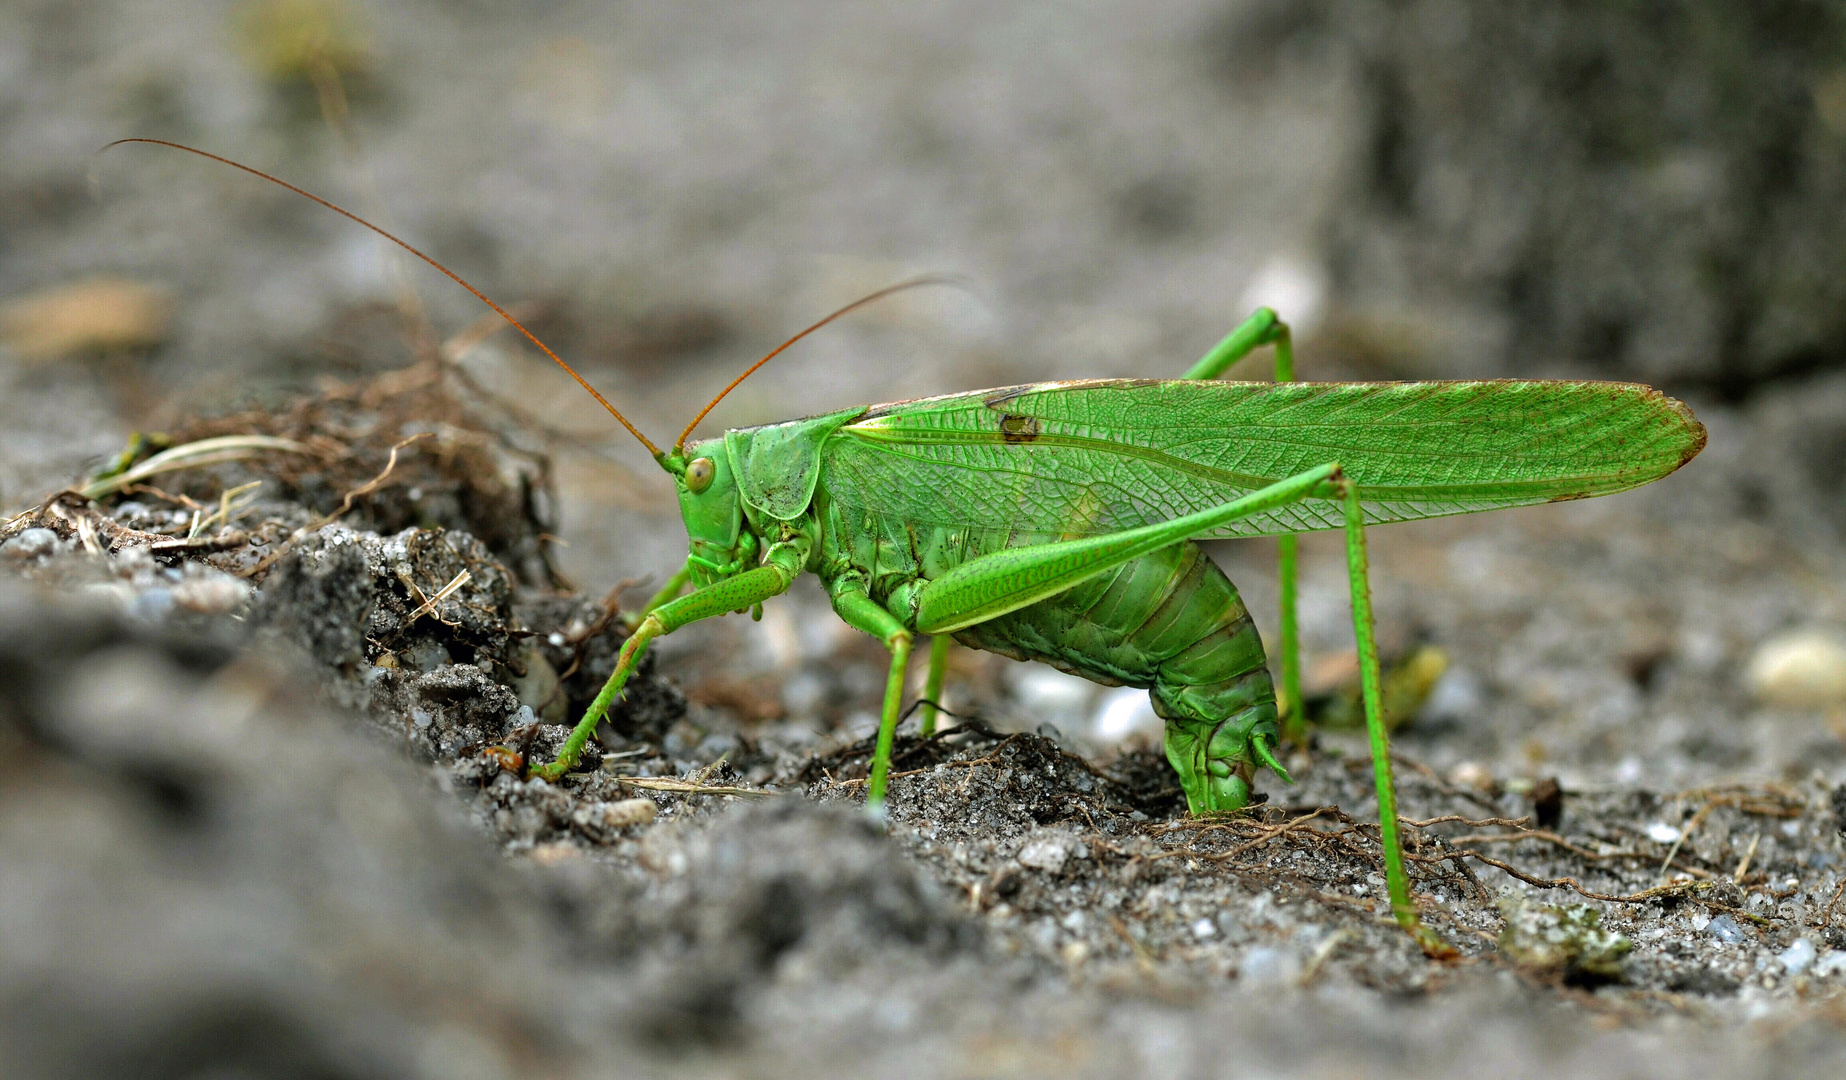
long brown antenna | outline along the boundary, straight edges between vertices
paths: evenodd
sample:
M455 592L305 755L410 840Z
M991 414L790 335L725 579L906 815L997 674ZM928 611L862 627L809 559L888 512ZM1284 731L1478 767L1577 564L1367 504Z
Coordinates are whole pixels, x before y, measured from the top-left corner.
M797 333L736 377L699 412L680 434L674 446L674 454L678 455L683 451L686 440L698 425L724 397L769 361L806 336L849 313L898 292L931 285L949 285L962 284L962 279L951 275L928 274L883 288L842 307Z
M660 450L574 369L503 308L451 270L401 238L330 201L270 174L222 156L180 143L153 138L135 137L116 140L101 148L97 154L124 143L141 143L162 146L183 151L226 165L275 184L333 211L370 230L406 250L460 285L503 318L561 367L658 459L662 456Z

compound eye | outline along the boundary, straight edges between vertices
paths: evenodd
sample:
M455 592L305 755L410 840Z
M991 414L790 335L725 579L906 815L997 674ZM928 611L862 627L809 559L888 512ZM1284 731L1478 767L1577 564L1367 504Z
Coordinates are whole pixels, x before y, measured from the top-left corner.
M698 458L689 463L686 470L685 478L688 489L694 494L701 494L709 488L713 480L715 468L711 458Z

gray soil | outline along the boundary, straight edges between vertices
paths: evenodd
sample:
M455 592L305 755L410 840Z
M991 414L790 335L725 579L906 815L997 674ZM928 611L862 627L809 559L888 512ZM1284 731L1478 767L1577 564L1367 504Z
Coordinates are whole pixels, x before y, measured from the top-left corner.
M1725 397L1682 386L1712 436L1705 454L1661 484L1606 499L1373 531L1379 628L1390 658L1439 647L1449 666L1393 743L1418 902L1460 959L1430 961L1388 920L1364 740L1330 725L1249 815L1190 819L1136 698L959 651L940 736L903 728L886 815L867 816L862 789L884 661L805 585L751 620L719 619L663 640L580 770L554 786L520 777L554 748L612 668L630 611L683 545L665 488L536 357L499 338L453 362L418 359L370 242L281 194L139 147L100 158L101 195L83 197L84 154L120 133L186 137L363 205L370 196L307 84L262 76L217 5L15 8L8 20L6 207L0 290L10 297L104 270L164 285L175 320L156 345L34 361L9 344L0 366L0 1052L18 1075L663 1076L1826 1075L1846 1058L1846 706L1793 706L1745 678L1764 645L1791 630L1846 628L1846 552L1831 461L1846 423L1846 381L1821 365ZM394 221L498 297L521 300L656 437L803 318L912 269L968 270L989 295L909 304L813 340L717 419L742 424L865 401L1043 377L1180 371L1250 298L1310 301L1301 366L1317 379L1386 371L1375 329L1312 280L1363 93L1289 74L1226 75L1229 42L1266 7L1099 9L1066 19L862 9L622 11L557 3L529 20L406 6L369 11L370 59L344 72L356 134ZM308 449L155 476L127 494L40 499L93 471L135 432L288 437ZM1303 624L1312 683L1338 714L1351 633L1337 537L1304 540ZM1274 625L1273 545L1217 546L1266 632ZM434 285L423 291L436 340L475 314Z

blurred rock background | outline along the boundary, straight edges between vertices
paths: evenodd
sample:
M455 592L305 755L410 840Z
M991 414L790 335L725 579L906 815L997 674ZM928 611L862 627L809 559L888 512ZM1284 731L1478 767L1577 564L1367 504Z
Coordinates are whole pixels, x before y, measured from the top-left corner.
M1506 375L1556 371L1652 382L1737 402L1767 383L1839 368L1846 334L1846 256L1836 212L1846 194L1846 7L1816 0L1773 0L1765 3L1561 2L1514 6L1414 0L1406 3L1314 4L1264 3L1247 8L1233 55L1278 63L1301 54L1345 66L1357 120L1347 143L1347 195L1328 221L1325 261L1338 299L1385 348L1416 368L1456 375Z

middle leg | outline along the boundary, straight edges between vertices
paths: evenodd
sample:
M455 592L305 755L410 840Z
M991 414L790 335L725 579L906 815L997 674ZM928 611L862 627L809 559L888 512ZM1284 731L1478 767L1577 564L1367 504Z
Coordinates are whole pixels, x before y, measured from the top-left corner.
M1277 702L1284 736L1298 746L1306 742L1306 719L1302 701L1297 595L1298 565L1298 539L1293 533L1277 536L1279 601L1278 654L1281 678ZM1271 308L1261 307L1222 340L1182 377L1191 380L1216 379L1224 374L1241 359L1265 344L1274 346L1274 381L1280 383L1295 382L1291 330Z
M947 633L932 636L923 700L919 710L920 734L927 739L934 734L942 695L948 656L953 640Z
M875 810L883 803L893 742L901 711L913 635L898 619L869 596L863 583L852 579L842 579L830 584L829 590L835 611L848 625L881 639L892 655L873 758L867 782L867 808Z

